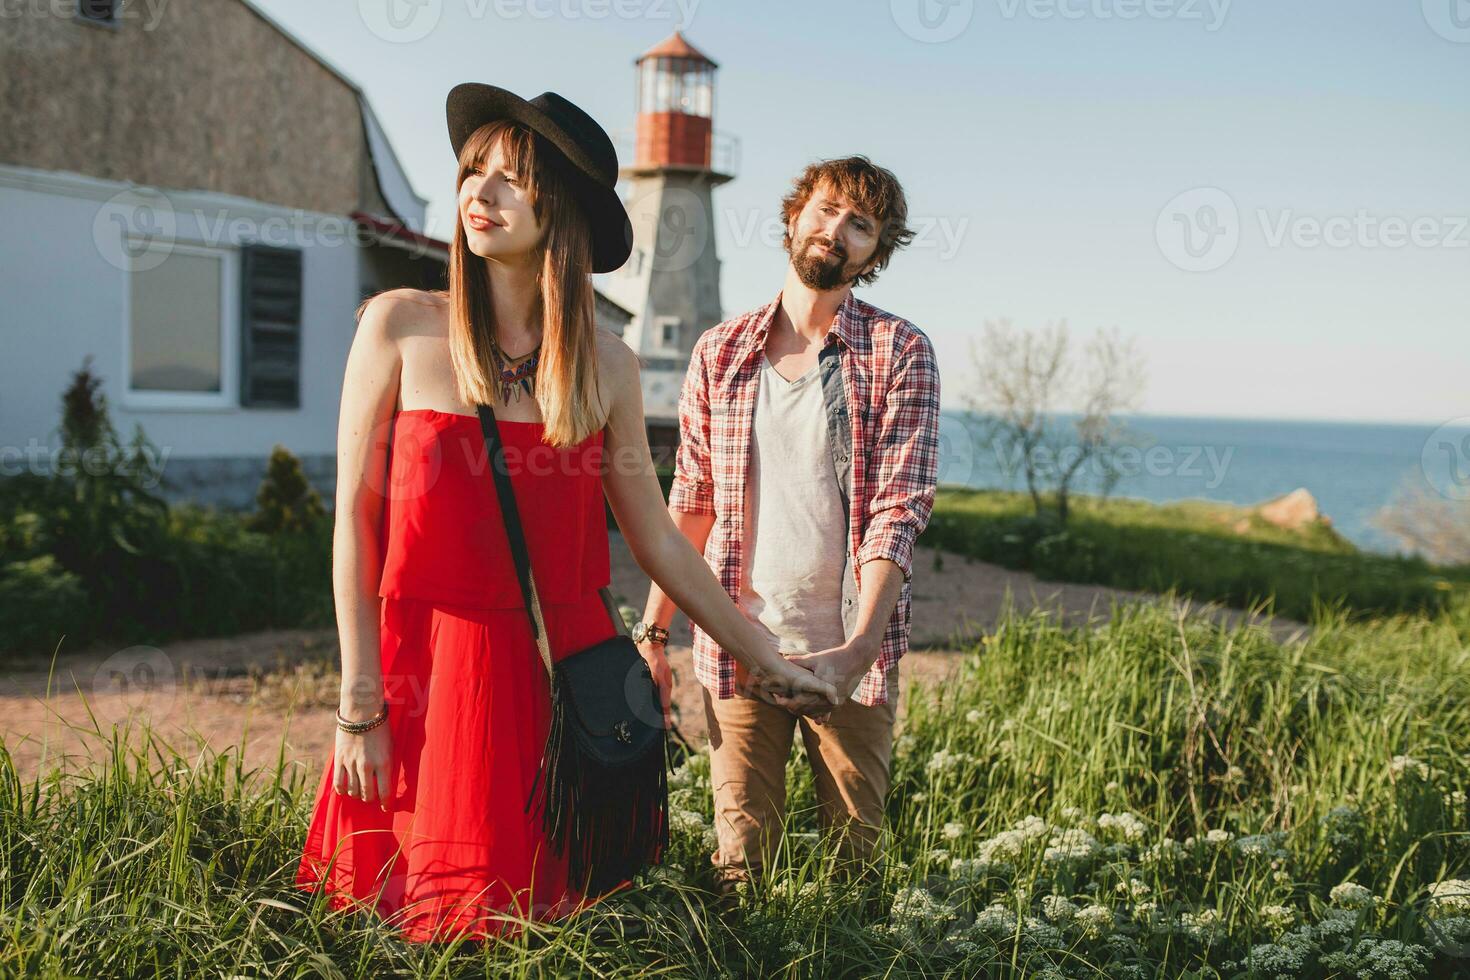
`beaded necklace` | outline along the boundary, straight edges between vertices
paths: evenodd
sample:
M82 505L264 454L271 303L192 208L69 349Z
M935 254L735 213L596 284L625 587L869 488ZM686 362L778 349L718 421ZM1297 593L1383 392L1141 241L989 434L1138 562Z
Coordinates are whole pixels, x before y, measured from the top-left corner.
M509 360L491 335L491 348L498 365L501 404L507 404L513 396L518 401L522 392L532 395L541 346L540 342L516 364L510 365Z

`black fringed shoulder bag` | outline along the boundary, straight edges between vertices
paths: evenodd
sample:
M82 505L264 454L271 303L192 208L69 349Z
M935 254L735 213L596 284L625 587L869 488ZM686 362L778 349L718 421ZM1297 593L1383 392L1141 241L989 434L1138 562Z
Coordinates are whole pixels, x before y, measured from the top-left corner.
M539 771L524 810L538 809L544 829L557 851L567 856L572 882L593 898L634 877L646 865L660 863L669 841L669 807L666 761L666 730L661 699L652 675L629 634L608 587L598 590L617 634L553 663L530 565L529 555L493 409L483 404L477 407L501 511L530 624L550 679L552 720Z

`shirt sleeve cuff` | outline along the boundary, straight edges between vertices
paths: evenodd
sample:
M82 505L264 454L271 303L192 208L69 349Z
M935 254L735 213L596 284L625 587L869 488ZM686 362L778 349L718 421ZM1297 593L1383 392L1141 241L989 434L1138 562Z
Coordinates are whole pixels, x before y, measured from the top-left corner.
M676 475L671 486L668 503L669 508L687 513L714 515L713 484L700 484L689 481Z
M899 524L889 524L882 526L870 526L857 554L857 562L859 566L874 558L886 558L896 563L901 568L905 581L911 581L912 557L916 535L912 528Z

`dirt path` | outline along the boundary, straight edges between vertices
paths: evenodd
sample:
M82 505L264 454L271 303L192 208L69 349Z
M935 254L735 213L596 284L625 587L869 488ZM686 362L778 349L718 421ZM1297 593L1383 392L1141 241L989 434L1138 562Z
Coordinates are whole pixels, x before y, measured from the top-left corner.
M286 630L172 643L164 647L101 648L60 656L48 689L47 660L37 660L0 676L0 739L25 779L57 767L85 769L107 753L115 724L122 739L143 747L143 726L188 758L207 744L217 750L240 745L247 767L273 768L280 752L314 781L331 750L338 689L336 631ZM1049 608L1070 625L1107 617L1112 601L1150 600L1148 594L1091 586L1041 582L1033 576L943 552L941 570L935 570L935 550L920 546L914 560L913 650L900 661L903 690L920 681L933 685L953 669L959 654L999 620L1008 593L1017 609ZM671 627L670 657L675 673L676 725L696 745L706 738L699 686L693 676L688 619L679 614ZM635 563L619 535L612 534L613 591L620 602L642 611L649 579ZM1270 627L1284 641L1302 633L1302 624L1277 618ZM1203 613L1233 624L1244 614L1208 606Z

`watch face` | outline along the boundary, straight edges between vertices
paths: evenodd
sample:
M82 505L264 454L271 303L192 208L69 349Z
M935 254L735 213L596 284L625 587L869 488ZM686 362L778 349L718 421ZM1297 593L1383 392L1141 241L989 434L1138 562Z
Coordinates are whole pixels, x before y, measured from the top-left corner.
M635 643L641 643L645 639L647 631L647 624L641 621L635 624L631 632L631 637Z

